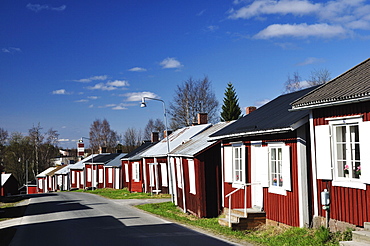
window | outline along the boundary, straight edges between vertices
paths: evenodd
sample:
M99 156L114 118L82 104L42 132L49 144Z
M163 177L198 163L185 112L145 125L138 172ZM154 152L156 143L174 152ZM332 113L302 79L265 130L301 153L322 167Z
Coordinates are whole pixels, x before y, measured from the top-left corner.
M125 170L125 182L129 182L129 171L128 164L124 164Z
M150 180L149 185L150 187L154 187L154 177L155 179L154 174L154 167L155 163L151 163L147 164L149 165L149 174L150 178L149 182Z
M270 179L273 186L283 187L282 164L282 148L280 147L270 147L270 171L271 169L270 175L271 175Z
M87 182L91 182L91 176L92 172L91 174L91 168L87 168Z
M99 169L99 183L103 183L103 179L104 181L103 176L103 169Z
M232 156L233 162L233 183L245 183L245 157L245 146L240 143L237 144L233 144L233 158Z
M188 166L189 182L189 192L192 194L196 194L196 188L195 175L195 171L194 160L192 159L188 159Z
M113 168L108 168L108 183L112 183L113 181Z
M136 162L132 164L132 175L133 179L135 182L139 182L140 178L139 173L140 175L140 172L139 167L140 167L138 162Z
M182 188L182 175L181 164L181 160L180 158L176 158L176 166L177 182L178 188Z
M333 133L334 159L334 163L337 175L338 178L359 179L361 175L360 149L359 134L359 128L358 123L351 123L347 124L333 125Z

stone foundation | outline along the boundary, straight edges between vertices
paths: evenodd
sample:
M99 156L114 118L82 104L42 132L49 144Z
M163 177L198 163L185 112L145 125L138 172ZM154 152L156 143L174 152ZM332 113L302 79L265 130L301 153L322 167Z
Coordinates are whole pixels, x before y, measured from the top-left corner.
M329 224L329 228L331 232L344 231L349 228L356 230L361 228L359 228L352 224L345 222L332 219L330 219ZM318 228L321 226L326 226L326 218L324 217L318 216L313 219L313 226L314 228Z

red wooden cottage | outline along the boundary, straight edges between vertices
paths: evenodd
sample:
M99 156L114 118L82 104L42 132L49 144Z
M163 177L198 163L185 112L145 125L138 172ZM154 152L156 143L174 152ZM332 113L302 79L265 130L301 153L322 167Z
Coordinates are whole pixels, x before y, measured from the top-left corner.
M50 167L48 168L36 176L38 188L38 193L45 193L51 190L52 183L51 176L46 175L53 171L56 167Z
M282 224L300 227L308 226L311 221L311 182L309 146L310 139L308 119L308 110L293 112L289 111L290 103L314 89L310 88L280 96L210 136L210 140L221 140L222 172L222 194L224 211L227 215L226 224L234 228L247 229L253 228L259 223L263 223L267 220L268 224ZM232 219L232 213L240 214L238 219Z
M170 177L174 177L174 162L171 162L171 168L168 167L168 160L167 156L168 152L172 150L191 138L201 132L207 128L211 126L211 124L200 124L200 125L185 127L177 130L168 136L169 142L167 142L167 138L165 138L158 143L153 146L140 154L142 159L143 166L144 188L144 192L163 193L168 193L173 194L170 189L176 185L175 180ZM170 183L172 179L172 187Z
M104 188L105 175L104 172L104 165L116 158L123 154L117 153L112 154L108 153L102 153L95 156L87 161L84 162L84 168L85 184L85 188L94 188L92 189L100 188Z
M122 187L127 187L130 192L144 192L144 188L143 186L144 182L143 171L142 158L140 154L157 143L158 139L158 133L156 133L156 138L152 137L152 141L144 141L141 146L140 146L122 158L121 157L122 169L122 178L121 176L122 183Z
M127 153L122 153L118 155L113 159L107 162L104 166L104 172L105 176L104 183L104 188L122 189L121 182L121 158L122 158L127 155L125 154Z
M175 204L187 212L191 213L199 217L218 217L222 211L221 183L221 170L220 141L208 141L208 136L231 123L223 122L210 127L184 143L170 152L172 162L175 163L174 178L176 180L175 199Z
M10 173L1 173L0 176L1 174L0 181L1 179L0 190L0 196L2 196L15 195L19 193L18 190L18 182L16 178Z
M326 212L322 207L320 196L321 192L327 189L330 195L330 228L335 229L345 229L348 225L364 226L364 222L370 221L370 112L370 60L369 58L346 72L292 103L292 110L310 110L311 147L312 151L313 191L314 197L313 208L316 225L325 223Z
M83 189L86 187L85 180L85 176L84 167L85 169L84 163L88 161L91 161L91 159L96 157L99 154L93 154L78 162L69 166L69 176L70 184L69 189Z

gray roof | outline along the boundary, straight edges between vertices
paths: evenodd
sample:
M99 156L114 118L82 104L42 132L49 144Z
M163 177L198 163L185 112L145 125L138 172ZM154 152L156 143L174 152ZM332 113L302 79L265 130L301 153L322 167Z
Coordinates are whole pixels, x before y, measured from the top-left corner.
M169 143L170 151L171 151L184 142L190 139L204 130L211 126L211 124L200 124L202 125L191 126L182 128L177 130L167 137L169 137ZM141 157L153 157L166 156L167 154L167 139L165 138L158 143L152 147L141 153Z
M277 132L288 132L296 129L306 122L308 121L308 110L302 111L289 111L291 102L303 96L317 87L313 87L291 93L282 95L269 102L247 115L237 120L233 123L223 128L219 131L211 135L210 139L214 140L216 139L235 138L244 136L259 135Z
M42 172L37 175L36 177L39 178L45 177L51 172L55 169L57 168L55 167L50 167L48 168Z
M172 151L170 153L171 156L176 156L193 157L200 152L205 149L206 149L216 143L218 141L208 141L208 137L212 134L228 125L232 123L233 121L229 122L221 122L214 125L208 128L202 132L192 138L188 141L182 144L176 148Z
M158 142L143 141L145 142L140 146L122 158L120 159L123 160L138 160L142 158L141 155L144 151L158 143Z
M122 164L120 163L122 163L121 160L126 154L127 153L120 153L120 154L116 156L116 157L105 164L104 166L113 167L121 167Z
M85 162L90 160L92 157L96 157L98 154L95 154L91 155L80 161L74 164L68 166L70 170L71 169L80 169L80 170L84 169L84 164Z
M370 58L330 81L324 84L315 90L292 102L292 109L295 110L323 107L356 102L359 101L365 101L370 100Z

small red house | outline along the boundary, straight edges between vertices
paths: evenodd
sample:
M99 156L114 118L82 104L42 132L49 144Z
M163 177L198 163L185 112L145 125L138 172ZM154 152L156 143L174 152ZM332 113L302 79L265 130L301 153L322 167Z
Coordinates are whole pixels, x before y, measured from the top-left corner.
M154 140L152 136L152 141L144 141L141 146L140 146L122 158L121 157L122 169L122 174L121 178L122 182L122 187L127 187L130 192L143 192L143 183L144 185L142 158L140 154L149 148L153 146L158 142L158 138L154 138ZM158 136L158 133L155 135Z
M187 212L191 213L199 217L218 217L222 211L221 172L221 155L219 154L221 145L219 141L207 141L210 135L231 123L229 122L222 122L210 127L179 146L170 152L171 160L174 164L175 170L174 169L176 184L175 195L175 204Z
M0 192L0 196L2 196L15 195L19 193L18 190L18 182L16 178L10 173L1 173L1 181Z
M121 189L121 175L121 158L122 158L127 155L122 153L118 155L113 159L107 162L104 166L104 172L105 176L104 183L104 188L108 188Z
M364 226L364 222L370 222L370 112L370 60L369 58L346 72L292 103L292 110L310 110L311 147L312 151L313 193L313 200L314 221L316 225L325 224L326 212L321 204L320 195L325 188L330 193L330 228L342 230L349 226Z
M84 167L84 162L90 161L91 159L96 157L99 154L93 154L81 160L74 164L70 165L69 166L69 178L70 184L69 189L83 189L86 187L85 180L85 175L84 171L85 165Z
M177 130L168 136L169 142L167 142L167 138L165 138L158 143L153 146L140 154L142 159L143 170L144 184L144 192L163 193L167 193L174 194L170 191L171 187L176 187L175 180L171 177L175 177L173 172L175 163L171 162L171 167L168 166L168 159L167 154L172 150L201 132L211 126L211 124L200 124L200 125L185 127ZM139 163L135 165L141 165ZM172 184L170 183L172 179Z
M48 168L36 176L37 181L38 193L47 193L50 189L51 191L51 185L52 187L51 180L51 176L46 175L53 171L56 167L50 167Z
M258 223L282 224L299 227L309 226L311 221L311 205L312 194L310 189L311 185L310 150L310 139L308 119L308 111L289 112L290 103L313 90L313 88L302 90L280 96L210 136L210 140L221 140L222 174L222 199L224 210L233 209L234 214L241 210L245 212L244 217L252 219L254 217L258 218ZM249 229L257 225L256 221L247 221L244 228ZM237 222L233 223L230 218L229 225L242 228Z

